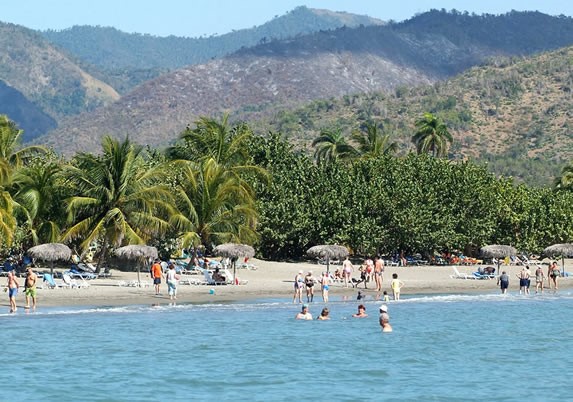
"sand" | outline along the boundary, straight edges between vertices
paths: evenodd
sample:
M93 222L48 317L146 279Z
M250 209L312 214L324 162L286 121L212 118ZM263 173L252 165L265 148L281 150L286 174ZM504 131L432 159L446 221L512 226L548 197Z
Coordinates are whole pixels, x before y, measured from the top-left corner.
M237 278L248 281L247 285L227 285L215 286L179 284L178 288L177 303L215 303L266 298L282 298L292 301L294 277L300 269L306 273L312 269L314 277L320 277L320 273L326 270L326 266L313 263L294 263L265 261L253 259L257 270L237 269ZM90 286L86 288L58 289L38 288L38 308L49 306L103 306L165 304L170 303L165 282L161 286L161 294L156 296L148 274L141 273L141 281L150 286L144 287L120 286L118 284L137 280L137 273L112 270L111 278L100 278L89 281ZM478 293L490 294L500 292L495 280L473 280L455 279L450 277L454 272L452 266L424 266L390 267L386 266L384 276L383 289L391 293L389 286L392 274L396 272L405 285L402 291L402 296L438 293L451 294ZM367 295L368 299L378 298L380 294L373 290L374 283L370 282L366 291L362 283L357 288L345 288L342 283L335 283L330 286L330 300L340 300L341 296L355 297L358 289ZM519 281L516 276L522 268L521 266L503 266L500 268L510 275L510 293L517 293L519 289ZM559 278L559 289L567 289L573 287L573 278ZM474 266L459 266L458 271L470 274L478 269ZM17 297L18 308L24 307L25 302L22 287ZM315 302L321 302L320 285L315 285ZM566 271L573 271L573 259L568 259L565 266ZM9 308L8 298L6 293L0 305ZM200 281L204 279L202 275L188 275L187 277ZM535 294L535 278L532 278L531 294ZM341 266L331 265L331 272ZM358 277L359 273L355 270L353 277ZM0 279L0 283L5 286L5 280ZM546 274L548 265L543 265ZM20 279L21 286L25 279ZM547 291L548 284L546 280L545 285Z

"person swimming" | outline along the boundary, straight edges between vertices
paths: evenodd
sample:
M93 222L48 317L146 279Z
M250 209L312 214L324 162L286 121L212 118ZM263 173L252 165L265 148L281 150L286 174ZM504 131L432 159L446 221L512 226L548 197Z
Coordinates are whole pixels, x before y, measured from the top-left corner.
M366 312L366 307L362 304L361 303L358 307L358 312L351 317L358 318L364 318L368 317L368 314Z
M330 320L329 311L330 310L326 307L322 309L321 313L317 318L317 320Z
M387 305L383 304L384 305L381 305L379 309L380 313L379 319L379 323L383 332L392 332L392 327L389 322L389 318L388 309Z
M312 316L310 312L308 310L308 305L303 303L301 311L295 317L295 319L300 320L312 320Z

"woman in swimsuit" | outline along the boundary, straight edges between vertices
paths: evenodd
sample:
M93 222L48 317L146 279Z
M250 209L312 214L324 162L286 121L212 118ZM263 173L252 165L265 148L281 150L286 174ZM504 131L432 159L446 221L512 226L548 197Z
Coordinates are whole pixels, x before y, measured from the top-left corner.
M305 277L304 282L306 286L307 302L313 302L313 298L314 294L313 288L315 283L315 280L313 276L312 271L309 271Z
M552 283L555 290L558 290L557 278L560 277L560 271L555 260L549 265L548 272L548 277L550 289L552 288Z
M348 287L349 283L351 284L351 277L353 269L352 263L350 261L348 257L347 256L343 263L343 269L344 281L345 287Z
M303 272L301 269L295 277L294 284L294 290L293 303L295 303L297 298L299 303L302 303L302 290L304 283Z

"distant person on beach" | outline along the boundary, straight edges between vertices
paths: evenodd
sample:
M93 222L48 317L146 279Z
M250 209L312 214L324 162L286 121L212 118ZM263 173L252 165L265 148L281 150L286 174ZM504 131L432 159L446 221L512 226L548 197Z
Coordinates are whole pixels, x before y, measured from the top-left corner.
M315 278L313 277L313 273L312 271L308 271L308 272L304 279L305 287L306 285L307 302L313 302L314 292Z
M16 298L19 288L19 284L15 275L13 271L9 271L7 279L7 287L10 305L10 313L13 313L17 311Z
M521 271L517 276L520 282L520 288L519 292L521 295L523 291L524 294L529 294L529 285L530 281L529 277L530 277L528 268L524 266Z
M301 311L295 317L295 319L300 320L312 320L312 316L310 312L308 310L308 305L303 303Z
M168 266L168 271L166 275L166 280L168 288L168 293L170 297L170 300L175 300L177 295L177 276L174 263L170 263Z
M328 303L329 299L329 288L332 280L328 272L323 272L321 279L321 287L323 302Z
M162 271L162 267L160 263L160 259L158 257L154 262L151 268L151 277L152 277L155 290L155 294L158 295L160 294L160 290L161 280L163 274Z
M501 292L502 294L506 294L509 286L509 275L507 275L506 271L502 271L502 273L498 278L497 284L500 285Z
M32 307L35 311L36 307L36 300L37 292L36 288L37 276L33 271L31 267L28 267L25 282L24 290L26 298L26 303L25 308L30 308L30 297L32 301Z
M388 309L387 305L383 304L384 305L381 305L379 309L380 313L379 319L379 323L383 332L392 332L392 328L389 322L389 318Z
M358 312L352 315L352 317L357 318L364 318L368 317L368 314L366 312L366 307L362 304L361 303L358 307Z
M342 267L343 265L343 273L344 283L345 287L349 287L349 284L352 284L351 278L353 270L353 266L349 259L348 255L343 262Z
M377 292L381 291L383 279L384 265L382 260L380 256L379 255L375 257L374 266L374 277L375 281L376 289Z
M548 272L548 277L550 289L558 290L558 278L560 277L561 273L557 265L556 261L554 261L549 265Z
M317 320L330 320L329 313L329 309L325 307L325 308L322 309L321 313L317 318Z
M302 303L302 291L304 284L303 270L299 270L298 274L295 276L294 283L294 290L293 303L295 303L297 298L299 303Z
M539 293L543 293L544 282L545 276L543 272L542 266L538 266L535 272L536 284L536 293L541 292Z
M400 298L401 289L404 285L404 282L398 279L398 275L395 272L392 276L391 288L393 292L393 296L394 300L399 300Z

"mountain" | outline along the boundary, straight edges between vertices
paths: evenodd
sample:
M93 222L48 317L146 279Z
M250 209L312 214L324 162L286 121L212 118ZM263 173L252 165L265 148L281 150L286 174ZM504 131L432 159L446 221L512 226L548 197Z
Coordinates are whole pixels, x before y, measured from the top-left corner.
M411 138L415 130L415 122L425 112L431 112L444 120L454 138L449 157L455 159L470 159L487 164L492 171L505 176L513 176L519 181L538 186L548 186L566 162L573 160L573 47L568 47L530 57L497 58L487 65L473 68L451 79L416 88L398 88L392 93L378 93L349 95L339 99L316 101L290 111L283 111L266 119L249 122L257 132L275 131L284 133L302 148L309 149L312 140L318 136L322 128L339 127L347 136L366 121L377 121L400 145L401 154L414 149Z
M40 35L29 29L12 24L0 23L0 80L5 83L2 89L5 95L9 87L27 99L25 110L31 110L31 104L37 116L14 116L12 99L4 96L0 104L0 114L8 114L10 118L20 125L27 125L26 120L32 120L38 125L33 131L35 135L44 133L54 126L53 121L68 115L96 108L120 98L114 89L85 72L71 59L56 49ZM19 96L13 102L22 101ZM41 114L45 118L37 118ZM30 139L29 132L26 136Z
M172 142L183 129L201 115L216 115L229 111L234 119L250 120L272 116L277 112L316 99L325 99L366 92L406 92L409 87L437 82L493 58L508 55L525 55L573 44L573 22L572 18L552 17L536 12L513 12L500 16L479 16L434 10L399 24L340 29L260 45L205 64L186 67L143 84L112 105L66 120L60 127L39 140L65 153L96 148L103 133L120 137L127 135L139 142L152 145L164 145Z
M79 59L105 73L102 77L107 82L114 83L122 92L146 80L157 76L166 71L193 64L200 64L232 53L244 47L251 47L262 43L294 37L322 30L330 30L344 26L355 27L362 25L382 24L383 22L374 18L342 12L334 12L327 10L311 9L301 6L260 26L247 29L236 30L227 34L196 38L174 37L160 37L148 35L126 33L110 27L76 26L61 31L49 30L40 33L49 41L72 54Z

